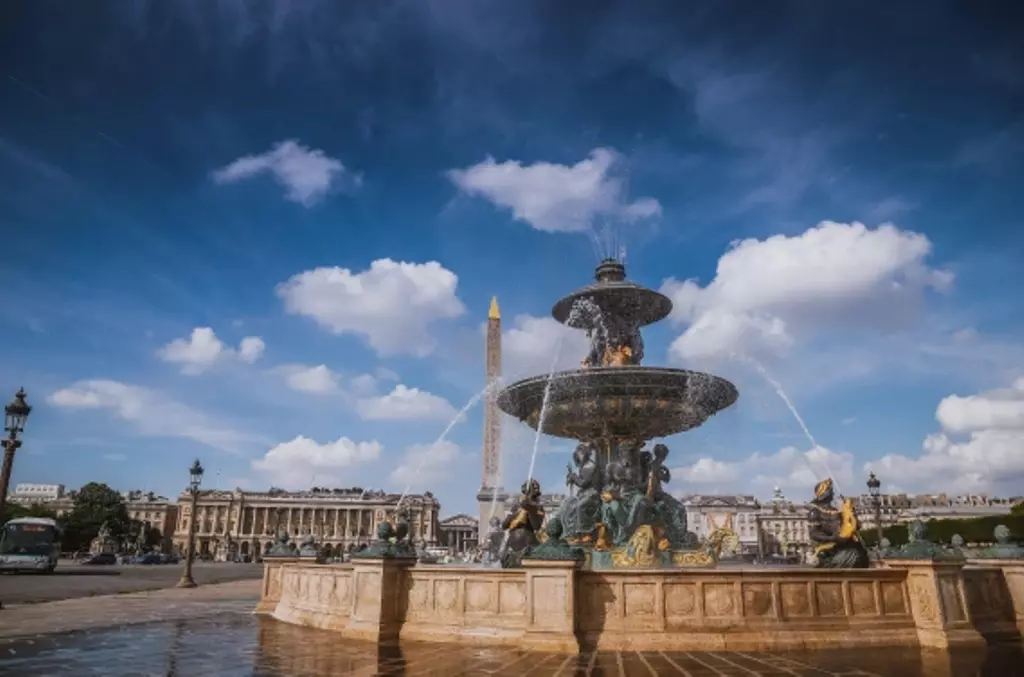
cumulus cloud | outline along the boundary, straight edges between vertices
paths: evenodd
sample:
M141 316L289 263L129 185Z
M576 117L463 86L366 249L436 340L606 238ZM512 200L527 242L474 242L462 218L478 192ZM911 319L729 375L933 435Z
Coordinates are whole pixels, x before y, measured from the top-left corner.
M548 373L551 369L560 370L578 367L586 355L589 347L585 333L581 330L568 328L550 317L537 317L526 314L515 316L510 327L502 331L502 346L503 374L506 379L511 379ZM486 323L482 330L486 332Z
M449 441L443 441L438 443L413 445L407 448L401 463L390 473L390 481L401 487L409 487L413 490L429 490L441 483L451 479L454 473L454 467L463 456L459 446Z
M307 489L315 483L341 485L344 481L341 472L352 467L377 460L382 453L382 446L378 441L356 442L346 437L342 437L335 441L322 444L301 435L288 442L281 443L268 450L263 458L252 461L252 468L263 473L276 485L291 489Z
M301 392L320 394L327 394L336 392L339 387L340 376L325 365L321 364L316 366L294 365L289 365L284 368L286 375L286 382L289 388Z
M368 270L357 273L338 267L321 267L297 274L277 287L277 295L284 301L286 312L311 318L324 328L336 334L354 334L364 336L372 348L382 355L409 354L422 357L431 353L437 344L428 330L438 320L456 318L466 311L456 294L459 277L436 262L420 264L381 259L373 262Z
M445 398L414 388L399 384L388 394L383 396L361 399L357 402L357 412L362 419L390 421L403 420L451 420L458 412Z
M944 398L937 407L936 417L943 431L928 436L923 443L923 453L916 457L901 455L889 455L867 465L881 475L897 478L908 486L931 491L939 490L963 493L989 493L1017 492L1024 478L1024 456L1019 452L1024 446L1024 379L1018 379L1008 388L965 397L951 396Z
M690 493L752 492L762 496L777 486L783 489L792 500L806 500L815 483L826 477L832 477L839 489L849 495L861 493L854 477L853 456L849 453L833 451L819 445L806 450L788 446L772 454L757 453L738 461L724 461L707 457L698 459L690 465L672 469L673 482L679 482L677 492Z
M180 365L182 373L193 375L200 374L216 364L229 360L237 360L251 365L261 357L265 349L265 343L261 338L253 336L242 339L237 350L226 346L215 334L211 327L196 327L188 339L179 338L173 340L158 350L158 357L165 362Z
M585 232L593 227L597 219L604 218L626 223L661 215L661 205L657 200L647 197L627 202L625 181L612 175L621 158L615 151L607 148L596 148L586 158L571 166L541 161L527 166L513 159L498 163L492 156L466 169L451 170L447 175L464 194L484 198L499 207L511 210L515 219L527 222L535 229L547 232Z
M154 390L111 380L83 380L51 394L46 400L52 406L65 409L105 409L117 418L134 424L140 433L148 436L189 439L223 451L240 454L246 446L265 442L262 437L247 433L215 420L207 415Z
M340 161L327 155L321 150L311 149L293 140L286 140L276 144L269 150L261 154L243 156L212 173L213 181L219 184L230 184L269 173L286 191L286 199L310 208L322 199L345 178L357 185L360 181L359 176L350 174Z
M781 354L797 342L810 340L828 329L853 330L866 329L886 331L900 328L919 311L926 291L947 289L954 279L951 272L930 267L926 262L933 246L926 236L886 224L872 230L861 223L846 224L826 221L796 237L777 235L763 240L749 239L737 242L719 259L715 278L704 288L693 280L666 279L661 290L675 302L671 320L688 328L670 345L670 356L678 362L744 355Z

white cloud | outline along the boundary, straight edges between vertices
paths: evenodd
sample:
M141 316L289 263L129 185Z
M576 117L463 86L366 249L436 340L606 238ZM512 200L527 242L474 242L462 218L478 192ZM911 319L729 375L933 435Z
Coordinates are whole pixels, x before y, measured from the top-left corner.
M568 328L550 317L537 317L529 315L518 315L513 319L512 326L502 331L502 348L503 374L506 380L550 373L553 365L555 370L571 369L578 367L586 356L589 346L585 333L581 330ZM486 323L481 330L486 332Z
M415 490L434 490L435 485L448 481L454 476L454 467L463 456L459 446L451 442L444 441L439 443L415 445L408 447L402 461L392 472L390 476L391 481L397 485Z
M630 203L626 201L624 181L611 175L621 156L611 149L597 148L585 159L571 166L545 162L526 165L512 159L498 164L492 157L465 169L449 171L449 177L461 191L469 195L483 197L499 207L510 209L516 219L527 222L535 229L548 232L577 232L590 230L598 219L603 217L623 222L631 222L660 215L661 207L657 200L646 196Z
M815 483L826 477L832 477L840 491L850 495L862 493L853 473L853 455L843 452L835 452L820 446L804 451L790 445L773 454L756 453L740 461L723 461L710 458L700 458L690 465L672 469L672 481L676 492L692 493L747 492L765 495L775 486L781 487L792 501L810 500Z
M368 270L357 273L338 267L322 267L297 274L277 287L277 294L284 301L286 312L312 318L323 327L336 334L357 334L366 337L370 345L381 355L406 353L421 356L431 353L436 344L429 332L430 325L438 320L458 317L466 311L456 294L459 277L436 262L420 264L381 259L373 262Z
M56 391L46 399L51 406L68 409L106 409L119 419L133 423L141 434L150 436L189 439L231 453L241 453L243 447L264 442L262 437L243 432L213 419L206 414L174 400L156 391L111 380L98 380L78 381L70 387Z
M952 273L929 267L925 262L932 249L927 236L886 225L871 229L859 223L844 224L826 221L796 237L777 235L762 241L753 239L737 242L719 259L715 279L703 289L693 280L666 279L661 290L674 301L673 321L689 326L670 346L670 356L677 362L743 355L781 354L797 342L809 341L831 328L843 331L863 329L884 331L900 328L915 316L928 289L944 290L952 283Z
M983 394L964 397L953 395L946 397L939 403L936 414L936 418L945 430L952 433L961 433L990 430L1003 430L1024 432L1024 377L1014 382L1011 388L993 391Z
M399 384L387 395L358 400L357 410L360 417L365 420L395 421L400 420L451 420L458 412L445 398L414 388Z
M1018 379L1011 387L968 397L950 396L943 399L937 407L936 417L944 431L930 435L923 441L923 452L920 456L888 455L868 465L882 476L893 477L917 490L968 493L1019 494L1024 475L1024 401L1024 379Z
M200 374L218 363L228 360L238 360L251 365L262 356L266 345L260 337L246 337L242 339L237 350L228 347L218 338L211 327L196 327L188 339L179 338L173 340L158 350L158 357L166 362L180 365L182 373L193 375Z
M292 139L276 143L269 151L262 154L244 156L213 172L212 177L217 184L230 184L268 173L286 190L286 199L310 207L327 195L346 176L357 186L360 181L359 176L350 174L339 160L328 156L321 150L311 149Z
M340 376L323 364L322 364L317 366L291 365L284 369L287 373L286 380L287 386L296 391L321 394L333 393L338 390Z
M382 446L378 441L355 442L344 436L335 441L322 444L301 435L290 441L279 444L270 449L262 458L252 462L252 468L266 474L275 485L291 489L305 489L316 484L329 484L340 485L344 481L339 472L360 464L377 460L381 456Z

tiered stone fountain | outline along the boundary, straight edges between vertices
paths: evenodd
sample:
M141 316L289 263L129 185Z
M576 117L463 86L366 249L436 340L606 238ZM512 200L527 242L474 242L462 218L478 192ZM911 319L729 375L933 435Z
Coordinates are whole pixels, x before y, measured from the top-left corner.
M721 378L684 370L644 367L641 327L667 317L672 305L665 296L627 281L622 263L605 260L597 269L597 281L557 302L552 313L561 322L589 333L592 347L581 369L520 381L500 393L498 406L542 432L580 441L567 480L578 489L541 530L537 481L525 483L520 508L506 518L505 526L523 545L503 569L442 566L419 563L402 518L380 525L376 543L347 564L324 564L282 543L266 558L262 594L256 612L290 623L337 631L346 637L371 641L418 640L508 645L535 650L574 652L582 647L632 651L769 650L901 645L941 648L984 644L984 636L1017 636L1024 630L1024 558L1007 557L1007 548L969 569L965 588L964 557L919 544L888 555L882 567L854 569L864 563L851 502L834 509L831 480L819 482L812 510L815 536L831 568L778 567L714 568L714 548L696 549L689 539L682 505L665 492L667 447L644 448L648 441L692 429L737 400L736 387ZM999 588L1012 590L1012 600L999 606L991 601L1007 597Z
M646 450L648 441L693 429L735 402L739 394L731 382L708 374L679 369L642 366L644 347L640 328L663 319L672 311L672 302L662 294L626 280L624 264L610 258L597 266L595 282L560 299L551 310L555 319L572 328L586 331L592 345L580 368L521 380L504 389L497 398L499 408L543 433L579 441L567 480L576 492L563 503L556 516L566 544L581 551L588 568L676 567L714 565L718 544L714 540L698 549L687 529L685 508L663 488L671 480L666 461L669 451L663 443ZM505 520L519 529L531 529L529 518ZM524 496L522 511L530 512L528 496ZM530 540L509 538L512 543Z

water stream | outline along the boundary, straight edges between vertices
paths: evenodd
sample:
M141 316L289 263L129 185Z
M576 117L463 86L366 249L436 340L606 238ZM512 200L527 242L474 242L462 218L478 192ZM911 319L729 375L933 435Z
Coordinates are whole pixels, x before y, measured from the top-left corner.
M492 390L500 385L501 381L500 376L473 396L453 418L445 428L437 439L430 447L435 447L445 441L448 435L458 422L464 419L466 413L482 399L486 395ZM400 497L395 508L396 513L401 506L413 485L409 483ZM429 458L428 454L421 457L414 470L414 475L418 475Z
M833 484L840 495L842 494L839 484L828 463L827 450L819 446L802 416L778 380L774 378L760 362L748 356L739 356L745 361L752 365L772 388L788 409L796 421L811 446L811 450L822 449L826 453L820 458L826 472L827 476L832 478ZM813 474L818 475L818 470L812 466L806 452L800 455Z

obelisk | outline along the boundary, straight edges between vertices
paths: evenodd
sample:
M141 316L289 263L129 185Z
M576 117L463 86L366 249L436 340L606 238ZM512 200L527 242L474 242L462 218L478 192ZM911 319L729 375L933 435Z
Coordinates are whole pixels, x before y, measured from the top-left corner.
M503 517L505 495L500 485L500 411L497 406L497 382L501 376L501 323L499 306L495 296L491 301L488 317L486 333L485 384L488 389L484 397L484 420L481 487L477 496L479 512L478 543L483 547L488 531L488 522L493 513L499 517ZM498 506L492 508L496 497Z

